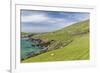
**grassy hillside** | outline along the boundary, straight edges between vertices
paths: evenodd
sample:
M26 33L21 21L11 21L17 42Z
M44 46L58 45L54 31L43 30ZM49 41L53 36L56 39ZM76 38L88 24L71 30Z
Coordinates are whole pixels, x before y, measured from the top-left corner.
M23 61L24 62L35 62L50 61L57 61L72 60L85 60L89 59L89 20L81 22L80 22L73 25L71 25L60 30L53 32L52 32L41 34L36 35L31 38L39 38L47 42L52 40L54 41L49 44L49 48L48 52L43 53L37 56L29 58Z

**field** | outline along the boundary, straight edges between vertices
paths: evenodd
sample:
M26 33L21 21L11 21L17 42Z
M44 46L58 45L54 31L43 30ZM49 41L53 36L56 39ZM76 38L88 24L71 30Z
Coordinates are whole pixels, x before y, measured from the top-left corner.
M39 62L57 61L61 61L76 60L88 60L89 58L89 20L85 20L87 21L82 21L66 27L60 30L54 31L55 32L50 32L39 34L37 34L30 37L33 38L37 38L42 40L43 41L40 45L44 46L48 46L48 50L47 51L36 56L31 56L31 57L26 59L22 61L24 63Z

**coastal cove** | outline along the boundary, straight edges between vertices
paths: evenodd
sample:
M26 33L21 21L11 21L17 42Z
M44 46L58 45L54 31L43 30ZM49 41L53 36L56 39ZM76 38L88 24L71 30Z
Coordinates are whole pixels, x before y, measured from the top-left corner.
M28 38L21 38L21 60L23 60L29 58L33 56L35 56L41 53L46 51L47 49L47 47L39 45L40 43L39 44L40 40L39 42L40 39L31 39L27 37Z

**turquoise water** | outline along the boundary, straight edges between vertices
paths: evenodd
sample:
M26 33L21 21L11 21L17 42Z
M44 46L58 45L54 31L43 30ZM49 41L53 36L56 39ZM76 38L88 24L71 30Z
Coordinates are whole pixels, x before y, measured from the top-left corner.
M36 46L32 46L33 43L34 45L34 43L30 41L25 39L21 39L21 59L27 57L33 53L37 53L41 51L41 49L40 48Z

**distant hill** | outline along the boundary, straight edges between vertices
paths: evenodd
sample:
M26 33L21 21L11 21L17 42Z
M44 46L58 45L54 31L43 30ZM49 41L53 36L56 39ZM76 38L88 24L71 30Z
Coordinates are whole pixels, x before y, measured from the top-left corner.
M61 61L66 60L64 61L69 60L85 60L89 59L89 20L87 20L85 21L79 22L72 25L66 27L60 30L52 32L45 33L41 34L33 35L32 38L37 38L41 39L46 42L51 41L51 40L53 41L49 44L48 51L49 52L46 52L34 57L32 57L23 61L24 62L35 62L50 61Z

